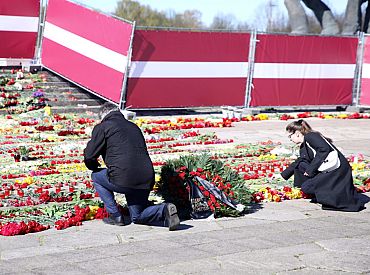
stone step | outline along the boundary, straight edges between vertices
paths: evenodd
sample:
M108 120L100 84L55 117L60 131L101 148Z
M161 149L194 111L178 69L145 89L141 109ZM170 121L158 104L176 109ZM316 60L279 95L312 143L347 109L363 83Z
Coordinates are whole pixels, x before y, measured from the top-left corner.
M57 90L44 90L45 99L46 98L52 101L55 99L63 101L85 100L94 100L100 104L102 104L106 101L101 98L85 91L81 90L77 88L73 88L72 90L67 89ZM34 92L33 90L24 90L22 91L12 91L12 93L20 93L22 97L32 97L32 96Z
M105 101L100 101L93 99L87 99L69 100L62 100L64 99L55 101L49 100L48 103L51 106L76 106L80 105L95 106L99 106L103 104L104 102Z
M54 106L56 107L52 107L52 112L55 113L83 113L87 112L98 113L100 109L100 106Z
M69 82L62 77L49 73L43 73L49 81L50 82L67 82L67 83Z
M100 106L56 106L52 107L52 112L61 114L62 113L83 113L90 112L95 113L95 114L99 112L100 108ZM8 114L7 110L3 109L0 110L0 115L4 115Z
M39 82L35 83L36 88L37 87L42 87L40 88L47 87L76 87L73 83L63 82L64 81L60 81L56 82Z
M62 92L69 91L74 92L74 91L78 92L82 91L86 92L86 91L80 88L73 86L50 86L42 90L46 91L44 92L62 91Z
M104 100L98 97L91 94L85 93L77 93L79 92L69 93L66 92L62 93L45 93L45 97L51 100L55 99L60 100L88 100L88 99L92 100L96 100L96 101L101 103L105 102Z
M45 96L66 97L73 96L84 98L98 98L98 97L91 93L81 90L74 88L70 89L56 89L44 90Z
M101 105L106 101L101 98L85 90L57 75L51 72L44 70L37 73L42 74L46 77L47 82L39 82L35 83L35 89L39 88L43 90L47 102L52 108L53 112L60 113L78 113L91 112L95 113L99 111ZM33 90L24 90L20 92L23 97L31 97L34 92ZM6 114L8 110L0 110L0 114Z

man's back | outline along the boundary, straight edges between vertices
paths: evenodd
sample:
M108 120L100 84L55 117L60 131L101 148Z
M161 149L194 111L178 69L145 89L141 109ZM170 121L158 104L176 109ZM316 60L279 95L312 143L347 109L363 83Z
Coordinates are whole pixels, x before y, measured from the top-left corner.
M108 176L111 182L119 186L123 186L136 189L150 189L154 179L154 170L147 149L143 135L139 127L133 123L125 119L123 115L118 111L113 111L106 116L101 123L94 127L91 141L88 144L85 150L85 162L101 154L108 169Z

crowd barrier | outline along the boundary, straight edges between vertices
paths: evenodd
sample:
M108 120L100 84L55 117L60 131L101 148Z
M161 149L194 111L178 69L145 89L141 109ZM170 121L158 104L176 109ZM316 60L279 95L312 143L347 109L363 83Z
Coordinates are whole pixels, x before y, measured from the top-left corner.
M355 73L357 44L359 39L347 37L296 36L288 35L259 34L257 38L255 65L255 69L253 73L253 83L254 87L251 96L251 106L290 106L313 105L350 105L352 102L352 86Z
M41 60L43 65L47 68L88 89L104 98L114 102L119 102L121 98L122 88L127 68L128 53L133 30L133 24L122 21L71 2L63 0L49 0L43 35Z
M67 0L49 0L46 9L46 14L41 43L41 62L43 66L96 94L123 107L130 106L137 109L151 108L209 107L214 106L267 107L317 105L353 105L353 86L361 90L356 100L355 105L369 105L370 99L370 64L368 38L364 38L362 52L358 55L359 37L315 36L301 36L297 35L230 32L163 30L136 30L133 22L121 20ZM17 34L26 35L32 29L33 38L32 47L28 45L28 57L34 57L40 2L35 0L12 0L32 3L25 13L20 13L20 9L3 9L9 14L25 16L32 21L18 20L16 26L10 31L2 27L0 31L14 36L16 41ZM8 56L15 58L25 55L21 50L11 53L11 47L7 46ZM0 9L0 21L9 22L9 16ZM353 84L355 79L360 79L357 86Z
M7 59L28 59L30 60L35 58L37 37L39 25L40 9L40 0L2 0L0 3L0 35L1 39L0 54L0 65L7 65Z
M223 33L171 31L153 31L137 30L134 35L133 52L127 92L127 104L135 108L164 108L210 106L219 106L223 105L240 106L244 104L248 66L248 46L250 34L244 33Z

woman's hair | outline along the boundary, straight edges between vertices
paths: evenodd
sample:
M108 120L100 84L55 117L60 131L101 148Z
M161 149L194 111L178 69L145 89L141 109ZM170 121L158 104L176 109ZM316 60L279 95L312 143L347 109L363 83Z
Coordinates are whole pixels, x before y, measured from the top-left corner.
M286 126L286 131L290 133L294 133L298 130L301 134L305 135L311 132L316 132L320 134L323 137L330 142L332 142L332 139L324 136L320 133L316 131L314 131L311 127L305 120L301 119L300 120L294 121L290 123Z
M290 133L294 133L297 131L298 131L304 135L305 135L310 132L314 132L313 131L311 127L305 120L301 119L300 120L294 121L290 123L286 126L286 131Z

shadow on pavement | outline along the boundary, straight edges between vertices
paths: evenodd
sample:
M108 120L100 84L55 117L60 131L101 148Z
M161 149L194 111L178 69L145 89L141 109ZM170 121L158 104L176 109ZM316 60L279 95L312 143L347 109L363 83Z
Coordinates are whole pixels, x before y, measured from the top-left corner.
M243 212L247 215L247 214L251 214L256 212L262 209L263 209L263 205L259 203L252 203L254 204L247 205L247 209Z
M192 225L184 224L183 225L183 221L182 220L180 224L177 228L176 231L186 230L191 228L193 227Z

